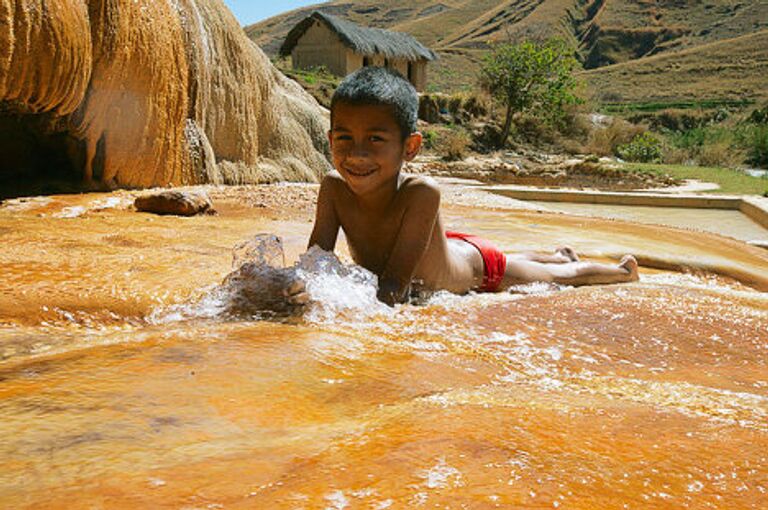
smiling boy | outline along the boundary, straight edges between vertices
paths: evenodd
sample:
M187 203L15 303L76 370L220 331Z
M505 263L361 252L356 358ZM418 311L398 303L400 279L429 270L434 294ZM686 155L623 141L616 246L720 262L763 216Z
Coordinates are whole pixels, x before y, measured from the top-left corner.
M470 235L446 232L439 212L440 191L432 179L400 173L404 162L411 161L421 149L422 135L416 131L418 96L411 84L395 72L383 68L365 67L347 77L339 86L332 99L329 138L335 171L325 176L320 187L314 227L308 244L329 251L334 251L339 229L343 229L354 261L379 277L378 298L389 305L407 300L413 283L427 289L465 293L471 290L495 291L520 282L544 281L575 285L637 281L637 261L628 255L617 265L579 262L570 249L561 249L553 255L505 255L486 241ZM294 285L288 292L290 301L301 302L307 299L302 285Z

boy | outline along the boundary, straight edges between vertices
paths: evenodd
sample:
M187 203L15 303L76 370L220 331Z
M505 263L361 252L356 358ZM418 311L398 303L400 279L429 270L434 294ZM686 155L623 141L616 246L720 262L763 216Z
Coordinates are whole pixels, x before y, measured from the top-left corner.
M440 191L431 179L401 174L402 163L412 160L419 151L423 137L416 129L418 97L412 85L398 74L383 68L365 67L344 79L332 98L329 138L335 171L324 177L319 192L315 223L309 242L327 251L334 251L339 228L344 229L353 261L377 275L379 280L378 298L389 305L407 300L412 282L428 289L465 293L470 290L495 291L520 282L544 281L575 285L634 281L638 279L636 259L626 255L618 265L579 262L572 250L564 247L551 256L523 255L505 255L487 242L473 236L445 231L439 212ZM290 302L301 303L307 300L303 285L296 282L286 292Z

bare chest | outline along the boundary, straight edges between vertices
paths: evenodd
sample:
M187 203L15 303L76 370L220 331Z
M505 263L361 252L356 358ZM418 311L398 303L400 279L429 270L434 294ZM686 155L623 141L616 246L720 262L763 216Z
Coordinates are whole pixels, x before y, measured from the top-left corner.
M348 243L350 252L356 263L377 274L381 274L394 247L403 218L403 214L399 211L388 211L383 214L374 216L365 214L359 211L348 210L339 215L340 222Z

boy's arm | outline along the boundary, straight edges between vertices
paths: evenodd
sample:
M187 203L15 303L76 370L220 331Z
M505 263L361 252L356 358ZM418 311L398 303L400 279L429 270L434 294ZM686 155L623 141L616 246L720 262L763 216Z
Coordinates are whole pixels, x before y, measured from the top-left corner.
M314 226L308 244L308 249L315 245L326 251L334 251L340 225L334 204L334 200L336 193L336 177L331 174L327 174L323 179L320 187L316 209L316 216Z
M412 277L425 253L431 240L438 215L440 200L440 191L434 184L422 181L408 190L407 204L395 244L388 260L384 271L380 278L378 295L379 299L391 305L397 302L403 302L408 296Z
M320 187L316 209L316 217L313 229L308 244L308 249L316 245L324 250L333 252L335 246L340 224L334 207L335 187L334 176L329 174L324 177ZM289 303L296 305L304 305L310 300L306 290L305 282L297 279L288 284L283 293Z

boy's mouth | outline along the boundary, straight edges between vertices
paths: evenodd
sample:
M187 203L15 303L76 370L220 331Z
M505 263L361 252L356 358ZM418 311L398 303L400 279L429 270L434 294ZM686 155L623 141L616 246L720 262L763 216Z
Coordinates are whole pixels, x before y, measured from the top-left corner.
M352 169L348 167L344 169L346 170L345 171L350 174L357 177L364 177L372 174L375 172L376 168L366 169Z

